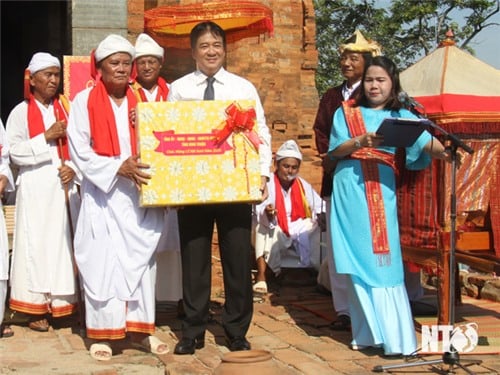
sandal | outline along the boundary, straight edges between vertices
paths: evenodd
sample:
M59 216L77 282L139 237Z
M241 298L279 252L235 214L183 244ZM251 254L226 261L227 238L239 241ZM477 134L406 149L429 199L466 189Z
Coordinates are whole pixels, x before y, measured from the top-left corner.
M44 319L37 320L33 320L29 322L29 325L28 325L31 330L39 332L47 332L49 329L49 324L47 320L48 319L42 318Z
M132 346L152 353L153 354L160 355L167 354L169 351L168 345L160 340L156 336L150 335L145 338L141 341L137 342L132 340Z
M268 292L267 284L266 281L257 281L253 286L253 290L255 293L262 294L267 294Z
M100 343L95 343L90 346L90 350L89 351L92 358L99 361L107 361L111 359L112 355L112 349L109 344L110 343L104 342L98 342Z
M0 338L5 338L12 337L14 334L14 332L10 326L11 325L7 325L1 324L0 327Z
M351 329L351 321L349 316L347 315L339 315L337 319L330 324L330 328L333 330L338 331L350 331Z

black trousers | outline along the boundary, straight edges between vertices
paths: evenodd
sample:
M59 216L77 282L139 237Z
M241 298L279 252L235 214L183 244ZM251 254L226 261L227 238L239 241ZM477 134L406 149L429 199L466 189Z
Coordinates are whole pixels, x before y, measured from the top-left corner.
M251 275L251 204L215 204L195 206L187 206L178 210L178 217L181 247L183 290L183 300L185 316L182 326L183 336L189 338L195 338L205 333L208 321L211 290L211 248L215 222L217 229L220 255L222 267L225 296L225 302L222 317L222 322L226 335L230 338L246 335L252 318L253 310L253 297Z

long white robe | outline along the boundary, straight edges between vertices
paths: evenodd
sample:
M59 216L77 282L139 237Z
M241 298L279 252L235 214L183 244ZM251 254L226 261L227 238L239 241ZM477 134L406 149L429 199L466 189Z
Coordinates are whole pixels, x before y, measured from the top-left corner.
M298 257L297 261L287 265L291 267L307 267L311 266L318 270L321 262L320 233L320 229L317 224L316 219L317 215L325 211L325 206L323 201L319 195L309 183L300 177L299 178L304 189L305 197L311 209L312 217L298 220L291 222L291 201L289 193L283 190L281 186L276 187L274 181L274 175L271 175L270 180L267 185L268 187L269 195L267 199L255 206L256 223L255 234L255 252L257 258L263 256L270 268L277 274L281 270L283 258L290 257ZM266 206L270 204L276 205L276 188L282 189L285 208L287 212L288 227L290 236L286 236L278 225L276 219L270 221L265 211ZM289 254L295 251L297 254ZM294 250L290 250L293 245Z
M81 191L82 197L82 205L75 235L75 249L76 259L83 281L86 294L96 301L105 301L115 298L125 301L138 301L143 294L141 280L153 257L163 226L163 209L139 207L138 191L133 182L116 174L123 162L131 155L127 99L123 101L119 107L110 99L116 120L121 155L113 157L102 156L95 153L91 146L90 129L87 105L90 88L79 93L74 99L68 125L70 152L75 163L83 175Z
M177 209L170 208L165 211L165 226L162 232L158 245L156 257L157 264L156 285L156 301L179 301L182 297L182 266L181 261L179 232L177 218ZM158 90L158 85L152 92L141 88L148 102L155 102ZM167 84L168 88L171 85Z
M40 305L40 293L48 300L54 300L54 296L69 296L75 294L75 286L72 259L71 236L64 189L60 179L58 169L61 165L56 142L47 143L43 133L30 139L28 130L27 115L28 105L24 100L16 106L9 115L6 126L7 137L10 145L10 155L12 163L18 166L15 218L15 230L13 242L13 254L11 272L11 300ZM75 183L71 182L68 187L72 218L76 220L79 204L79 199ZM52 104L47 108L38 103L46 130L56 122ZM68 160L67 165L75 169L74 165Z
M7 288L9 264L8 254L9 250L8 238L4 215L0 213L0 323L3 321ZM8 182L4 191L14 191L14 186L13 176L9 165L9 146L3 125L0 120L0 175L7 177ZM0 199L0 210L3 209L2 203Z
M157 265L156 288L156 301L178 301L182 299L182 267L180 249L180 242L177 215L177 210L168 208L165 212L165 225L160 238L158 245L156 257Z

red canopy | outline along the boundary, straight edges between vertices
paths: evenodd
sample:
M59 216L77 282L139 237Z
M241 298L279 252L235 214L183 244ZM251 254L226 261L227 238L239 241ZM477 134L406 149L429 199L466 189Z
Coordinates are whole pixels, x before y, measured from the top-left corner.
M261 4L250 1L213 1L202 3L174 6L164 6L151 9L144 12L145 26L145 31L152 36L163 46L184 49L190 49L189 35L192 28L201 21L214 21L225 30L228 44L244 38L273 33L273 13L271 9Z

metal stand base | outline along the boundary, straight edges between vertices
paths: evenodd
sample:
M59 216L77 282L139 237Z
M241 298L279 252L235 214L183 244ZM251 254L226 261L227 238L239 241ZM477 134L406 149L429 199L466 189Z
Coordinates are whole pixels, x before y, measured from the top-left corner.
M407 363L392 365L381 366L381 365L376 366L371 370L374 372L384 372L387 370L391 370L403 368L430 365L444 364L449 365L449 370L439 370L441 374L452 374L454 373L453 369L457 367L460 368L469 374L472 375L476 374L466 367L472 365L476 364L478 365L482 363L482 360L474 359L466 359L461 361L460 357L458 352L445 352L441 359L434 360L418 361L411 363Z
M463 143L460 139L453 135L448 133L443 129L438 126L429 120L429 125L445 135L450 143L445 149L450 152L451 158L451 183L450 206L450 241L449 264L450 269L449 282L449 303L448 307L449 315L449 324L454 326L455 318L455 261L456 239L456 210L457 206L456 201L456 179L457 157L457 149L460 147L472 155L473 149ZM464 365L460 363L459 353L455 351L453 352L444 352L442 359L399 364L395 365L379 366L375 366L372 371L375 372L383 372L391 369L429 365L442 364L449 365L449 369L439 373L447 374L454 373L453 369L457 367L462 369L469 374L475 375ZM471 359L463 361L469 365L476 364L481 364L482 360Z

